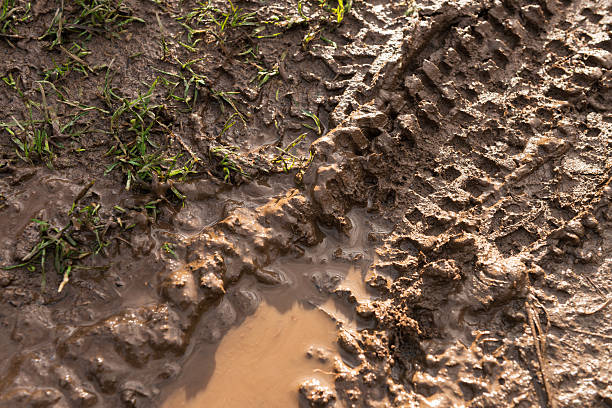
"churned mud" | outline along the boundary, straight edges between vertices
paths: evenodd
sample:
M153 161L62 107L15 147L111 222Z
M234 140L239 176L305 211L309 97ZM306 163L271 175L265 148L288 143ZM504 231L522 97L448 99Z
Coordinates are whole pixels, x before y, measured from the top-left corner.
M565 0L377 1L288 1L2 0L0 11L0 287L0 407L8 407L488 407L612 407L612 6L607 1Z

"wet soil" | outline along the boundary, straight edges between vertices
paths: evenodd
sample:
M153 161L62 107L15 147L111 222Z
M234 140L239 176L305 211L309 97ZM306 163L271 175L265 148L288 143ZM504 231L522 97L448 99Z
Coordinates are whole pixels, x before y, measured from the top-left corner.
M263 302L254 314L224 336L218 348L187 363L184 373L185 378L178 378L176 384L186 384L165 400L164 407L243 406L294 406L298 398L298 389L302 381L315 379L329 386L333 377L331 360L336 351L335 340L335 326L327 316L313 309L304 309L296 304L290 309L281 311ZM207 382L205 372L202 368L210 365L211 355L214 361L211 375ZM189 395L189 388L198 390L195 395ZM240 378L240 387L236 390L236 380Z
M14 1L0 17L0 199L0 407L200 407L204 406L403 407L612 407L612 206L612 5L591 0L356 1L83 1Z

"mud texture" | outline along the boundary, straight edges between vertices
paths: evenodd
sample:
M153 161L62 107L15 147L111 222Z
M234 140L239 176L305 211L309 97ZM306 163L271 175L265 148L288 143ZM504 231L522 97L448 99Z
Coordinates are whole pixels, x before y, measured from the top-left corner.
M10 27L1 35L0 92L0 234L0 378L0 407L160 407L189 359L213 354L224 334L254 312L264 296L283 311L299 301L326 312L336 321L339 354L333 358L333 383L324 384L314 377L301 383L296 407L416 407L439 406L500 407L565 407L612 406L612 203L612 5L588 0L401 2L355 0L342 20L317 2L213 1L205 14L202 2L127 1L113 11L114 20L85 19L81 2L16 2ZM367 287L341 283L349 277L335 272L334 265L352 266ZM322 305L330 298L353 320L350 325ZM23 146L45 132L48 145L26 154ZM296 280L311 286L296 296ZM232 14L221 31L224 12ZM301 262L314 268L286 267ZM209 379L214 363L200 377Z

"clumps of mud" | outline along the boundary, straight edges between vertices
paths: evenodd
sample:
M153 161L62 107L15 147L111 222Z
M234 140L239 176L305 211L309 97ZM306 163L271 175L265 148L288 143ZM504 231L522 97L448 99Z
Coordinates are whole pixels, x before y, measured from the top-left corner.
M304 381L300 386L299 391L301 395L307 402L310 407L324 407L333 405L336 399L334 392L315 379Z
M610 10L585 0L530 2L516 1L419 2L409 18L397 6L358 1L333 38L338 48L314 47L307 53L294 46L278 70L290 85L304 90L288 93L288 103L266 105L276 98L240 80L240 71L207 71L218 84L233 83L257 106L245 114L262 137L243 139L245 128L232 127L214 140L203 136L219 115L218 109L208 104L181 121L179 137L192 153L234 144L249 152L222 151L243 169L224 180L244 183L240 188L223 185L220 159L193 181L175 184L188 199L184 209L171 206L153 223L144 211L130 213L137 228L132 236L118 236L132 247L128 251L116 242L109 274L76 276L65 295L36 304L38 297L24 286L35 281L0 271L0 325L8 334L0 338L11 357L0 363L0 405L5 406L151 406L160 403L166 387L179 377L183 365L202 345L219 342L230 327L254 312L261 300L258 291L241 288L241 281L285 291L291 278L274 266L279 260L304 258L330 234L355 235L362 220L351 219L351 210L359 206L371 228L362 247L335 248L327 257L348 264L367 264L364 291L345 286L332 270L310 275L314 288L355 315L351 323L326 310L320 302L310 302L336 320L339 354L333 360L332 385L313 378L301 382L298 404L311 407L522 406L580 407L612 405L609 360L612 232L611 142L612 126ZM323 126L298 153L309 158L290 176L270 165L270 129L276 121L285 143L297 135L305 107L316 107ZM38 173L10 168L11 175L0 180L9 192ZM88 198L113 206L102 189L94 188ZM138 200L161 199L152 182ZM68 182L66 198L57 201L70 202L78 188ZM25 229L27 219L7 225L2 230ZM15 213L19 200L12 196L7 201ZM129 196L130 208L145 207ZM2 258L16 250L2 246ZM272 56L278 43L266 43ZM259 10L263 16L279 5ZM18 257L29 249L16 246ZM314 63L309 73L300 68ZM129 271L140 270L132 280Z
M600 40L609 20L585 18L587 4L550 2L544 4L468 3L421 10L422 18L406 38L404 52L379 85L364 93L371 98L313 145L316 159L305 178L310 184L312 197L325 221L350 230L346 210L356 204L388 219L395 225L389 234L371 234L377 255L366 283L379 291L381 297L358 304L356 312L376 320L376 330L353 331L350 342L341 334L338 343L357 360L351 365L339 364L336 386L340 398L353 406L408 406L435 405L504 406L542 404L550 406L588 406L609 403L609 379L602 356L606 354L608 284L601 280L607 254L600 210L610 181L610 52ZM573 307L572 296L600 306L587 320L576 317L585 312ZM580 34L561 39L568 26L575 24ZM551 314L563 309L563 323ZM594 364L588 369L580 364L584 357ZM569 359L577 368L568 375ZM573 277L572 283L564 280L568 273Z
M244 208L237 208L228 214L223 220L184 243L187 263L182 267L166 272L160 276L159 292L169 303L193 316L200 316L203 310L222 297L226 292L225 288L234 284L245 274L254 276L257 281L269 285L281 285L285 277L265 268L279 257L289 253L300 254L299 244L309 246L315 244L319 238L307 200L296 190L290 190L285 196L272 200L264 206L251 210Z

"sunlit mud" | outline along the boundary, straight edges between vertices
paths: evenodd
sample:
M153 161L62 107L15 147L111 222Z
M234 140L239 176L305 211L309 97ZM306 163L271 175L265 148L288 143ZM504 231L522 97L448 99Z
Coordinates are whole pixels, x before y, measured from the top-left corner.
M330 374L332 360L335 355L335 324L323 313L315 309L295 303L291 309L283 312L264 302L259 307L254 315L247 317L241 325L230 330L224 337L214 354L214 371L207 384L202 384L202 389L194 395L187 395L185 388L179 388L164 403L163 408L193 408L216 407L238 408L247 407L286 407L295 406L300 382L306 378L316 378L325 383L329 383L332 378ZM186 373L177 381L197 382L199 377L198 362L202 358L194 355L186 367Z

